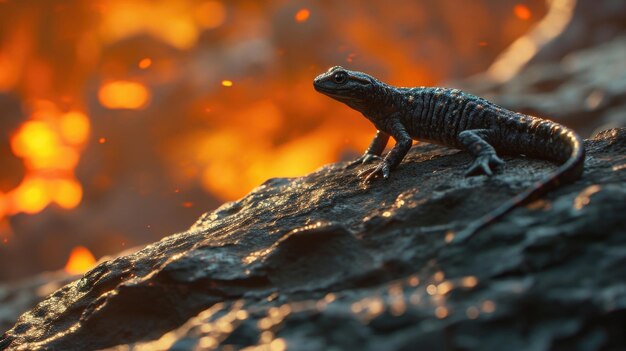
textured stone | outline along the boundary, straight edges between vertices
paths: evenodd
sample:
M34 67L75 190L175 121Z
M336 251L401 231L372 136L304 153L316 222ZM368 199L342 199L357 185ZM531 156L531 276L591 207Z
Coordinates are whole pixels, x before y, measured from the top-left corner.
M357 174L363 168L345 169L343 163L328 165L305 177L269 180L247 196L202 216L188 231L172 235L137 252L103 262L85 276L57 290L24 315L0 340L0 350L78 350L112 348L188 350L230 345L236 348L265 345L296 350L348 349L381 350L440 349L485 350L516 349L541 349L593 350L625 348L626 304L626 217L626 129L612 129L586 142L588 156L583 179L560 188L525 208L519 208L463 246L449 245L448 230L462 227L552 171L555 165L539 160L511 157L497 176L465 178L463 172L471 157L464 152L426 144L416 146L389 180L376 182L367 188L360 184Z

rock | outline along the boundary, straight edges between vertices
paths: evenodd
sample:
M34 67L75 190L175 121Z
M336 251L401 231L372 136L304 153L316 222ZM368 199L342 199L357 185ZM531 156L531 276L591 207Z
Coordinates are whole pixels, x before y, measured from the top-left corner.
M626 203L626 129L611 129L586 142L588 154L583 178L524 208L517 209L497 223L484 229L465 246L449 245L448 229L462 227L555 169L549 162L510 156L500 173L491 178L462 176L471 157L464 152L422 143L415 147L389 180L377 182L367 188L360 185L357 173L364 168L346 169L342 163L328 165L307 176L290 179L271 179L245 197L202 216L188 231L169 236L139 251L103 262L84 276L54 292L20 318L0 339L0 350L58 350L119 349L184 350L260 346L278 350L362 349L367 350L455 349L470 350L534 349L601 350L626 348L626 240L624 236Z
M0 330L4 331L12 327L18 317L25 311L33 307L37 303L54 291L76 279L76 276L69 275L62 270L57 272L48 272L14 283L6 283L0 284Z

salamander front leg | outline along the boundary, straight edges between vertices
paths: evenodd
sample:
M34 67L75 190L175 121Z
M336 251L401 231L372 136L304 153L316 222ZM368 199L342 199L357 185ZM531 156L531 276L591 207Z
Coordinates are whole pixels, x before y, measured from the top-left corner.
M475 130L467 130L459 133L458 138L459 142L464 145L466 150L470 152L475 158L473 162L466 172L466 176L476 175L483 173L489 176L493 175L491 167L497 167L505 163L498 157L494 148L488 142L489 139L493 139L494 132L492 130L484 129L477 129Z
M412 146L412 140L401 123L397 122L392 125L390 130L391 134L396 141L396 143L389 153L382 159L378 165L367 170L359 174L359 176L364 177L364 183L368 183L381 176L385 179L389 178L390 171L399 165Z
M381 156L388 142L390 135L382 131L378 130L375 136L364 154L355 160L347 164L346 169L360 164L365 164L375 160L382 160Z

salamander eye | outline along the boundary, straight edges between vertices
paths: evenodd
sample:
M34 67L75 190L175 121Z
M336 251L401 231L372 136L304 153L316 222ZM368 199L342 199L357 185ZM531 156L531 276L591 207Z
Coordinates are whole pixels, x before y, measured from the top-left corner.
M334 73L332 77L333 81L338 84L342 84L346 82L348 77L347 73L343 71L339 71L335 73Z

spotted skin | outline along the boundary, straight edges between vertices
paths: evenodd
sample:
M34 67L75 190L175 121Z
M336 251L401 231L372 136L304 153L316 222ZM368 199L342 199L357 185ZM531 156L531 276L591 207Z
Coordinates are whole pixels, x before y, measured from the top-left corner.
M361 112L378 130L366 152L347 166L377 161L377 164L361 173L366 184L380 177L387 179L391 171L399 165L411 147L414 139L466 150L473 156L474 160L468 169L466 175L485 174L491 177L493 169L505 163L496 154L525 155L557 162L561 167L528 189L454 234L454 243L466 242L479 230L500 218L512 210L537 198L564 183L573 182L582 176L585 154L581 138L572 130L554 122L508 110L484 99L455 89L432 87L396 87L388 85L367 74L334 66L314 79L314 86L316 90ZM395 146L382 158L383 152L390 138L396 141Z

